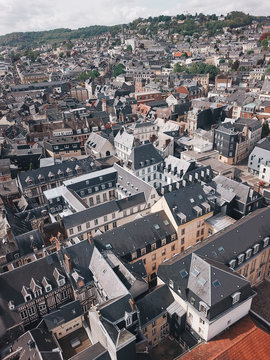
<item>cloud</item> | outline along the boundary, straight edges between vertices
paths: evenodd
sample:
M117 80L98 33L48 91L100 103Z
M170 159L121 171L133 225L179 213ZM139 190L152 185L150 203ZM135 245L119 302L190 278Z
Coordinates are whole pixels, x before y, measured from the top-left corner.
M183 0L151 0L100 0L96 1L82 0L76 2L69 0L0 0L0 34L3 34L18 31L32 31L45 30L63 27L75 29L75 28L98 24L110 25L129 22L136 18L141 17L155 16L161 14L168 14L173 15L187 11L193 13L197 12L222 14L235 10L241 10L252 14L265 15L270 13L270 4L268 0L265 0L255 3L255 0L247 0L229 1L225 2L220 0L213 2L213 0L191 0L187 2Z

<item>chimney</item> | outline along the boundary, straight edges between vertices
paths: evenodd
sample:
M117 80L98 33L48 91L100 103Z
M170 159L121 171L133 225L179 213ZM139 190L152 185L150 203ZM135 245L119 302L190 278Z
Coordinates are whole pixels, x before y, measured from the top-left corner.
M67 268L70 273L72 269L71 263L71 260L69 256L66 254L64 255L65 261L65 263Z
M135 305L135 303L133 299L129 299L129 303L133 311L135 311L136 310Z

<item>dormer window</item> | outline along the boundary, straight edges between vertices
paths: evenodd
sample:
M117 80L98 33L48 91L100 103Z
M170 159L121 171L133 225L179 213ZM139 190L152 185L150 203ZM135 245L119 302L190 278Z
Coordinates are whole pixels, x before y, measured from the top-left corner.
M26 294L24 297L25 302L31 301L32 299L32 298L31 294Z
M263 239L263 247L264 247L268 246L269 242L269 237L267 237Z
M236 265L236 260L234 259L232 259L229 263L230 268L234 269Z
M237 258L238 258L238 265L240 265L244 260L245 255L244 254L240 254Z
M65 278L59 278L57 282L58 284L58 286L62 286L65 285Z
M253 249L253 252L255 255L259 250L259 244L255 244L253 247L254 251Z
M129 327L132 323L132 316L130 315L129 314L126 318L126 327Z
M35 292L34 290L34 294L35 298L37 298L42 295L42 291L39 287Z
M207 315L207 311L208 313L209 308L205 303L201 302L199 302L199 311L202 312L206 317Z
M52 292L52 287L49 283L45 288L46 293L50 292L51 290Z
M239 302L241 293L239 292L237 292L233 294L232 297L232 304L234 304L238 302Z
M174 288L174 284L172 280L170 278L169 282L169 286L173 289Z
M252 254L252 249L248 249L246 252L246 259L249 259Z

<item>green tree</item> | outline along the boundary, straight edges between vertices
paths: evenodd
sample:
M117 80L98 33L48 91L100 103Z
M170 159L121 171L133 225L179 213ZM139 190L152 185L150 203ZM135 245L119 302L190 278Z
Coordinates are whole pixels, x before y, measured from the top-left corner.
M268 122L264 122L262 125L261 139L262 138L263 138L267 136L270 132L269 126Z
M238 71L237 70L240 64L239 60L235 60L233 64L232 65L232 70Z
M182 72L183 71L181 65L178 63L176 63L173 68L173 71L176 73Z
M133 50L131 45L127 45L127 51L131 53L132 53L132 49Z
M261 43L262 47L263 50L267 50L268 46L268 40L267 39L263 39Z
M114 72L113 70L114 76L115 78L120 75L125 73L125 67L124 65L120 63L121 64L119 64L114 67Z

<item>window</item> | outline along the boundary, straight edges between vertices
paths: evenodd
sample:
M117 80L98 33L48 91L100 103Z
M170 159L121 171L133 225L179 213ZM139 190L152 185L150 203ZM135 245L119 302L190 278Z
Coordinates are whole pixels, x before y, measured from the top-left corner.
M116 228L117 226L117 222L113 222L113 228Z
M156 269L156 263L153 263L152 266L152 271L155 271Z
M254 251L252 252L255 254L258 252L259 248L259 244L255 244L253 247Z
M141 256L146 254L146 248L142 248L141 251Z
M97 204L100 204L101 200L100 202L100 195L98 195L97 194L96 199Z
M107 215L104 215L104 222L107 222L108 220L108 219Z
M126 325L127 327L131 325L132 323L132 316L128 316L126 319Z
M90 228L90 222L86 222L86 228Z
M201 302L200 303L199 309L200 311L201 312L205 315L207 315L208 308L207 305Z
M46 310L47 308L46 304L40 304L39 306L39 310L42 311Z
M181 235L184 235L185 233L185 228L181 229Z
M185 239L186 238L181 238L181 245L184 245Z
M104 202L107 201L107 193L103 193L103 200Z
M263 239L263 247L264 247L268 246L269 242L269 237L267 237Z
M132 261L133 260L137 258L137 252L135 252L131 254Z
M252 249L248 249L246 252L246 259L249 259L252 253Z
M50 292L52 290L52 286L51 285L47 285L45 288L46 293L47 292Z
M169 285L173 290L174 285L173 281L170 279L169 281Z
M200 319L200 323L205 324L205 322L201 317Z
M162 239L161 244L162 246L166 245L166 239Z
M166 254L166 249L163 249L162 252L162 256L165 256Z
M31 294L27 294L26 296L25 294L24 300L25 298L25 302L27 302L31 300L32 300L32 298Z
M116 218L115 217L115 213L112 213L112 219Z
M89 199L89 205L92 206L94 205L94 202L92 197L90 198Z
M238 302L239 302L241 293L239 292L237 292L233 294L232 297L232 304L234 304Z
M21 319L23 320L28 317L28 312L26 310L22 310L20 313Z
M171 251L175 251L175 245L172 245L171 247Z
M30 316L31 316L35 314L36 313L36 309L34 307L30 307L28 310L29 317Z
M244 254L240 254L237 258L238 258L238 265L242 263L244 260L245 255Z
M73 235L73 228L69 229L69 234L72 235Z
M82 231L82 228L80 224L78 227L77 225L77 229L79 232Z
M64 290L62 293L62 300L64 300L68 298L68 295L67 290Z
M95 225L98 225L98 219L95 219L94 222Z
M192 296L190 300L191 305L195 305L195 300Z
M152 257L152 261L156 260L156 254L153 254Z
M108 224L104 226L104 230L105 232L109 230L109 225Z
M151 245L151 251L157 250L156 249L156 243L152 244Z
M234 269L236 264L236 260L234 259L230 261L229 264L230 268Z

